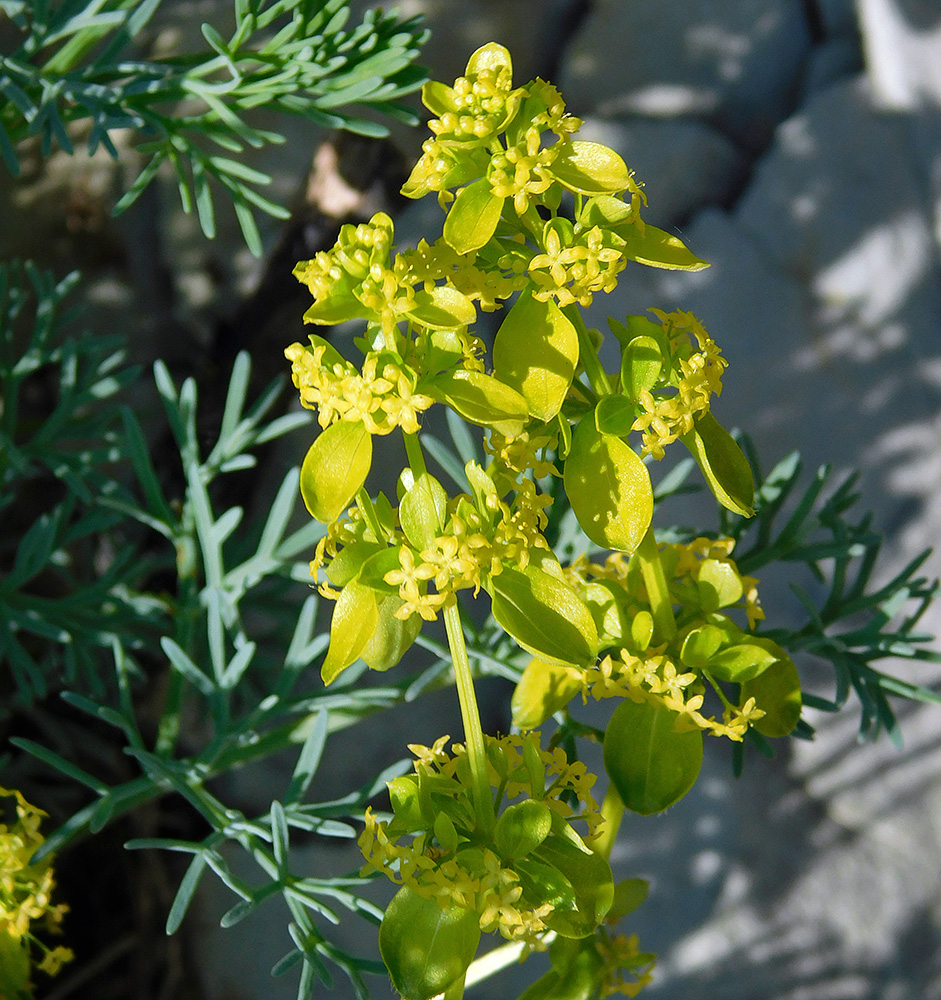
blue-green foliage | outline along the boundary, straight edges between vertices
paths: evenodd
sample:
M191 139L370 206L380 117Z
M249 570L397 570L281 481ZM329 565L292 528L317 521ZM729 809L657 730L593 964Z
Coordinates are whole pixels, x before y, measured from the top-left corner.
M120 525L125 516L108 505L121 497L121 486L112 474L123 452L120 414L112 400L137 374L124 365L120 339L78 334L63 301L79 279L76 273L58 282L29 264L0 266L0 517L4 524L1 559L11 570L0 578L0 664L13 675L0 679L5 689L12 683L12 701L25 704L64 684L101 695L100 652L120 636L132 647L139 647L147 633L164 622L166 607L159 598L142 593L138 585L154 567Z
M416 118L399 101L420 86L426 76L414 63L426 35L416 18L400 21L396 15L368 10L359 25L349 26L350 9L346 0L234 0L234 28L227 38L209 23L201 26L206 45L199 51L153 61L141 56L140 36L160 5L160 0L0 0L0 9L20 32L19 44L10 55L0 55L0 154L11 172L18 173L17 143L31 135L40 137L44 156L56 145L73 153L72 123L85 123L89 154L102 145L116 158L115 131L135 129L134 145L144 159L144 168L116 207L118 213L134 202L166 161L176 172L182 204L187 213L195 206L204 232L210 238L216 230L212 179L231 199L248 246L258 255L262 246L253 210L284 218L287 210L260 193L272 178L246 165L238 155L246 149L285 142L284 133L252 125L253 109L260 108L371 136L383 136L388 130L365 111L413 122Z

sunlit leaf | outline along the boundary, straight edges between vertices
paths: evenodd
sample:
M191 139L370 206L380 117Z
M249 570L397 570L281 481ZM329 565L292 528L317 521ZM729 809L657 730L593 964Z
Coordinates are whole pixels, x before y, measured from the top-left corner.
M653 492L646 467L630 446L618 437L599 433L591 419L583 419L573 432L572 447L565 462L564 481L566 493L581 527L592 541L603 547L632 553L640 543L650 524L653 510Z
M525 669L513 693L511 704L513 724L522 730L535 729L568 703L582 687L581 672L569 667L534 658Z
M709 486L719 503L728 509L743 516L751 516L754 512L754 483L751 468L742 450L729 433L718 422L709 411L696 418L693 430L679 438L695 458Z
M482 177L460 190L451 206L443 227L443 238L458 253L463 254L480 249L492 238L500 220L504 199L494 195L487 179Z
M522 647L540 659L559 664L586 665L593 662L598 648L597 632L590 612L572 588L557 578L530 564L523 570L505 566L501 573L492 579L492 610L497 621Z
M707 262L695 256L680 239L649 224L645 224L642 231L636 226L622 227L618 232L626 242L622 251L627 258L653 267L694 271L698 271L710 266Z
M405 620L395 617L395 613L403 603L397 595L385 595L378 603L378 621L373 635L364 647L359 655L372 670L385 671L398 664L405 653L411 646L421 630L421 617L413 614Z
M361 421L340 421L323 430L310 447L301 468L300 488L307 510L320 522L329 523L336 519L349 504L364 482L372 464L372 438Z
M572 323L552 300L539 301L528 290L523 292L511 308L496 334L493 349L494 376L518 392L527 400L530 414L547 423L559 412L573 378L579 354L577 333Z
M376 593L370 588L353 581L344 587L335 606L331 623L329 649L321 669L322 680L328 685L345 669L358 659L375 632L379 619L379 614Z
M612 193L626 189L629 182L629 172L622 158L613 149L598 143L576 140L562 147L551 168L553 174L562 185L572 191L590 195Z

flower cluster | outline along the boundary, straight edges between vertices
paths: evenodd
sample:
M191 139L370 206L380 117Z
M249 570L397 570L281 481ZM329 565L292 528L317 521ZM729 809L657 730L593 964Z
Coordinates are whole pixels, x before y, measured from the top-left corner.
M417 283L421 282L425 291L431 291L436 282L444 281L471 300L478 300L483 311L491 312L500 307L499 302L509 298L526 285L526 277L510 268L504 270L496 263L488 262L476 251L461 254L455 251L442 237L430 245L423 238L415 248L402 250L397 253L396 260L406 266L409 277Z
M735 541L730 538L712 539L701 537L687 543L661 544L659 551L672 601L684 609L677 634L668 641L656 640L653 619L646 601L648 597L638 560L625 558L624 553L612 553L602 565L581 557L566 569L569 580L577 587L603 581L618 588L620 604L630 621L630 630L611 637L610 642L618 647L590 667L567 673L576 677L584 698L624 697L661 705L677 715L677 730L696 728L741 742L748 728L766 715L751 696L737 706L730 703L710 674L710 658L729 646L740 650L750 639L723 611L736 607L745 613L750 631L764 618L756 579L740 573L731 555ZM723 706L722 719L702 713L707 681L712 683ZM705 625L712 641L696 644Z
M618 994L624 995L630 998L636 997L652 980L652 963L650 954L641 952L638 935L609 935L601 931L595 943L595 947L604 964L604 973L601 983L600 1000Z
M479 466L469 463L477 482L483 487L477 499L463 493L447 501L447 516L440 530L422 547L412 543L400 523L400 513L382 497L373 505L368 518L358 503L329 525L327 532L320 540L310 567L322 595L333 600L340 596L329 584L343 586L348 580L348 570L340 556L346 549L350 553L394 556L395 565L382 572L382 583L394 588L401 602L394 614L403 621L417 615L425 621L435 621L440 610L453 600L456 590L473 588L477 594L486 581L500 575L505 565L528 566L534 548L548 553L549 547L542 533L547 523L545 509L552 499L537 492L532 481L523 478L508 501L500 497L493 482Z
M55 886L53 871L48 861L33 865L29 861L44 841L39 829L44 812L27 802L19 791L0 788L0 797L15 800L16 821L11 824L0 824L0 994L16 1000L32 996L29 980L30 964L50 975L55 975L64 963L71 960L73 955L70 949L60 946L50 948L37 937L35 931L38 923L46 932L59 933L62 919L68 907L64 904L53 904L51 899Z
M685 543L661 543L658 547L674 603L700 611L709 577L717 580L722 587L721 603L712 608L739 608L744 611L750 631L766 616L760 602L757 579L741 573L731 556L736 541L728 537L713 538L699 537ZM635 605L635 611L642 607L647 595L638 560L619 552L609 554L603 564L593 562L583 555L565 569L570 579L576 583L605 579L624 587L626 599L629 595L642 603ZM707 600L712 596L709 590L705 596Z
M416 613L426 620L435 620L438 610L449 601L456 590L473 587L479 593L484 577L498 577L505 564L528 566L531 548L549 549L541 531L547 520L542 508L548 498L540 496L532 489L522 488L511 503L496 500L493 523L487 529L479 514L464 497L458 497L455 510L446 523L443 533L435 537L431 545L417 552L405 542L398 548L399 568L385 573L384 581L397 587L402 604L395 616L404 619ZM436 592L430 594L421 584L432 581Z
M362 421L370 434L387 435L400 426L405 433L416 433L419 426L418 416L435 402L431 397L416 392L416 375L391 356L372 351L366 356L361 373L347 362L341 361L330 365L323 363L328 344L316 344L309 348L294 343L284 351L292 366L292 379L299 391L302 404L308 409L318 409L318 421L323 428L338 420Z
M668 566L672 568L672 576L680 585L684 582L699 584L704 565L709 569L718 566L723 576L731 581L733 591L741 588L740 596L730 603L734 606L741 606L745 612L749 630L754 630L757 624L766 618L758 593L758 579L741 573L731 556L735 546L735 540L726 536L715 539L699 537L687 543L665 543L661 549Z
M627 697L636 702L645 701L661 705L677 715L676 727L679 731L697 728L741 743L750 724L764 716L764 711L758 708L754 698L749 698L741 708L726 702L722 720L702 714L705 687L699 674L673 662L664 652L664 647L657 647L637 656L623 649L618 657L605 656L600 663L584 672L583 686L597 700L608 697Z
M544 252L536 254L528 261L528 275L535 287L534 296L542 301L552 298L562 307L574 303L586 308L591 305L595 292L611 292L616 286L617 277L626 265L626 258L617 244L624 242L597 226L577 235L571 227L553 226L546 229Z
M557 436L544 429L538 429L534 427L513 436L504 435L493 430L484 442L485 450L517 480L521 479L528 470L532 470L533 477L539 479L551 475L559 476L552 453L557 443Z
M493 834L475 829L464 747L457 743L447 752L448 735L438 739L432 747L409 745L416 758L413 775L389 783L395 816L391 822L381 821L368 809L359 844L367 864L362 871L379 871L398 885L407 885L425 898L437 900L442 907L455 906L478 913L480 929L542 949L541 937L551 926L555 903L549 901L553 840L556 830L567 829L566 837L579 839L568 824L578 819L587 823L587 839L597 834L602 817L590 790L596 778L579 762L569 762L562 750L540 751L537 734L487 739L487 757L496 807L519 798L523 802L508 805ZM533 807L526 819L541 830L521 846L519 830L513 830L513 809ZM411 843L400 843L404 834L415 835ZM573 811L572 800L580 804L580 812Z
M720 396L722 373L727 364L718 347L692 313L676 311L669 314L657 309L651 309L664 325L669 348L669 373L663 382L676 390L672 395L665 395L646 389L641 390L639 400L643 409L631 429L643 434L642 454L658 459L664 458L664 448L693 429L695 419L709 410L712 395ZM698 350L692 350L691 337L696 339Z

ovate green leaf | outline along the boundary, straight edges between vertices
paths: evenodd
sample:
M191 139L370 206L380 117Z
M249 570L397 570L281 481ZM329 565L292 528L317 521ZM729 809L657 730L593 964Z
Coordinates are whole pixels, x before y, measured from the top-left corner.
M448 496L445 490L435 478L426 472L418 476L402 498L399 510L399 517L403 531L411 545L419 550L431 547L436 537L440 534L446 517Z
M421 617L414 614L404 620L394 616L403 603L397 595L387 595L378 600L378 620L374 633L359 655L372 670L385 671L398 664L405 653L415 641L421 629Z
M493 350L494 376L526 398L530 414L547 423L559 412L573 378L578 358L578 339L574 326L552 300L542 301L535 299L530 291L524 291L511 308L496 334Z
M625 700L615 711L607 727L603 749L605 768L625 806L632 811L647 815L662 811L680 799L694 784L701 768L703 748L701 731L697 729L678 733L674 727L678 715L661 705Z
M551 167L552 173L563 186L575 192L590 195L606 194L626 189L629 182L629 171L622 158L613 150L599 143L577 140L563 146Z
M700 565L697 586L701 607L706 611L714 611L734 604L743 596L743 585L740 576L730 563L715 559L705 559Z
M447 244L458 253L463 254L480 249L491 239L500 220L504 199L494 195L487 178L481 178L460 190L451 206L443 227L443 236Z
M531 564L524 569L506 566L499 575L492 578L491 585L493 614L501 626L525 649L537 657L551 663L583 666L593 662L598 650L598 636L590 611L569 585Z
M661 373L663 358L658 341L653 336L638 336L629 341L622 352L621 379L621 388L624 395L634 403L639 402L642 392L651 390Z
M344 587L336 603L331 623L329 648L321 670L323 681L328 686L344 670L359 658L375 632L379 619L378 606L375 591L354 581Z
M428 1000L444 991L464 974L474 957L480 939L479 916L475 911L453 906L442 909L435 899L424 899L408 887L402 887L394 897L386 910L379 932L380 953L396 989L408 1000Z
M747 517L753 515L754 483L751 468L742 450L731 436L710 413L706 412L696 420L693 430L680 438L695 458L709 486L719 503L731 511Z
M525 857L542 844L551 831L552 821L551 811L545 803L530 799L508 806L498 819L494 831L494 841L500 853L504 858L517 859Z
M756 641L750 638L748 642L736 644L722 649L711 658L706 668L717 679L730 682L741 683L751 680L762 673L778 660L776 653L763 645L769 640Z
M522 730L535 729L567 704L581 688L581 673L573 668L534 658L526 668L513 693L511 704L513 724Z
M575 910L557 910L546 918L547 925L563 937L581 938L591 934L608 913L614 899L614 884L610 867L603 857L576 844L577 838L569 838L554 834L549 836L537 850L533 852L533 857L546 862L556 868L571 884L575 891Z
M647 897L649 890L649 883L646 879L638 878L628 878L616 884L614 888L614 902L606 917L610 921L618 920L628 915L639 907Z
M624 437L630 433L636 417L635 406L630 400L621 395L612 394L601 397L595 409L595 426L600 433L620 437Z
M460 416L474 424L492 427L500 433L516 437L529 417L529 407L527 401L519 392L495 378L482 372L460 370L455 372L437 376L427 390L450 405Z
M486 71L491 71L497 77L502 71L508 78L512 78L512 61L510 52L504 46L494 42L490 42L478 48L469 58L464 75L468 77L475 77Z
M473 324L476 319L476 310L472 300L456 289L448 286L437 286L428 291L419 288L414 294L415 306L408 312L408 316L422 325L436 329L451 330Z
M603 547L632 553L640 543L650 524L653 510L652 488L646 467L630 446L617 437L600 433L591 419L583 419L574 430L571 449L564 467L564 487L579 523L589 538Z
M749 698L754 697L757 707L766 712L765 716L753 723L755 729L764 736L777 737L790 735L800 719L802 704L800 681L796 666L782 647L770 640L761 638L760 643L766 650L775 654L777 659L759 675L742 683L740 691L740 704L744 705ZM751 638L751 642L757 642L758 638Z
M642 232L638 226L622 227L619 232L626 244L622 251L627 258L650 266L667 269L678 269L692 271L699 271L709 266L708 262L698 259L677 237L646 223Z
M371 466L372 456L372 439L362 422L339 421L326 428L313 442L302 464L300 482L301 493L308 510L320 522L329 523L336 519L349 504L364 482Z

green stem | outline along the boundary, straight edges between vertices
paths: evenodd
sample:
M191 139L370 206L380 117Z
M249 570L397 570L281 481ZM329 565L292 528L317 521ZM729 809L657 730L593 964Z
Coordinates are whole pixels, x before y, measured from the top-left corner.
M473 781L473 789L478 825L482 831L488 832L493 829L494 817L485 745L458 605L455 601L444 608L444 619L452 658L464 729L466 751Z
M364 486L359 488L356 495L357 504L362 512L367 524L374 535L377 541L381 542L386 537L375 513L375 508L369 495Z
M403 433L404 442L409 465L416 479L427 471L418 435L418 434Z
M735 708L730 701L712 675L706 670L701 670L702 675L713 688L725 708L730 711L734 711Z
M602 396L611 394L613 390L609 379L601 364L597 351L582 317L581 312L577 305L573 303L565 306L562 310L565 315L574 325L577 333L579 346L579 359L586 372L592 389L596 395Z
M652 525L648 529L635 554L640 562L641 570L658 636L660 642L670 641L676 634L676 627L671 599Z
M624 812L624 805L613 784L609 784L602 806L602 814L604 821L599 836L591 845L594 852L609 861L610 855L617 837Z

